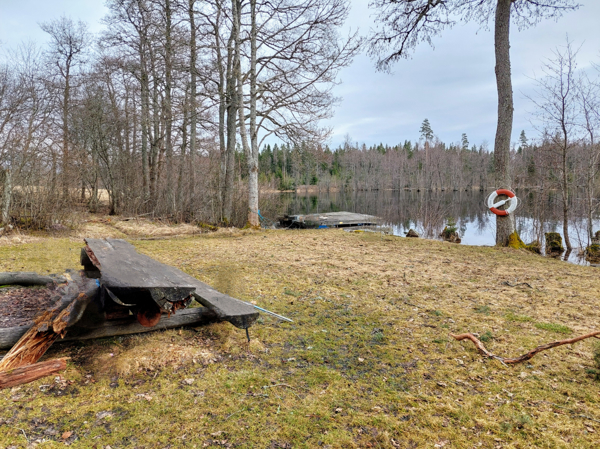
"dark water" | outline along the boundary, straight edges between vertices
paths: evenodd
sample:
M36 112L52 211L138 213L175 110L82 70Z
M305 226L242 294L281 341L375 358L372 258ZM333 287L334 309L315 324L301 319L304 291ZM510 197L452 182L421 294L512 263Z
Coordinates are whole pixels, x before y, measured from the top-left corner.
M403 236L412 227L424 238L438 238L441 231L449 223L455 223L464 245L493 246L495 243L495 216L488 209L485 203L488 193L476 191L448 192L386 191L381 191L329 192L312 193L300 191L296 193L282 193L280 199L280 210L288 214L301 214L322 213L336 211L347 211L375 215L383 218L386 225L391 226L394 235ZM543 244L545 232L559 232L562 236L562 208L559 197L554 193L543 193L532 191L517 191L520 203L515 215L517 229L522 239L527 243L537 240ZM569 234L574 250L566 258L572 263L587 264L580 252L589 244L587 234L587 222L582 211L578 211L577 196L574 195L573 213L569 225ZM596 216L594 222L594 230L600 229L600 219Z

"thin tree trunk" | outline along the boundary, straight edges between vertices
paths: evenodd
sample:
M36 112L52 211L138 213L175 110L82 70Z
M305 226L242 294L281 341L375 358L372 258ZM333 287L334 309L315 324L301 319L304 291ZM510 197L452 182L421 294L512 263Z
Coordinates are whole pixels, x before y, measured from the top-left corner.
M494 153L496 180L496 188L511 189L511 181L509 169L510 157L510 149L513 119L513 97L511 75L509 33L510 33L510 20L512 0L498 0L495 15L495 47L496 65L495 69L498 95L498 121L495 140ZM515 230L513 214L504 217L496 216L496 244L502 246L508 246L509 237Z
M566 134L565 136L564 145L562 153L562 181L561 190L563 202L563 232L566 249L570 252L572 248L569 237L568 228L569 199L568 173L567 154L567 145Z
M237 94L237 78L236 74L238 61L234 55L239 54L239 23L236 18L238 14L238 0L232 0L233 21L232 30L233 44L234 42L233 54L228 55L229 76L227 82L228 103L227 112L227 156L224 195L223 220L227 223L231 222L233 210L233 189L235 165L236 129L238 106L240 100ZM228 45L228 51L231 52L231 45Z
M70 67L67 62L65 77L65 88L63 93L62 128L63 137L62 172L63 196L66 200L69 196L69 187L70 165L70 159L68 139L68 108L70 93Z
M142 48L140 48L140 58L141 72L140 76L141 94L141 147L142 167L143 189L144 201L147 201L150 197L150 187L149 164L148 151L149 121L149 80Z
M171 0L165 0L165 6L165 75L164 110L165 132L165 143L164 141L165 156L166 190L167 212L174 212L173 177L173 153L172 130L173 115L172 106L172 65L173 53L171 32L172 24L172 19Z
M250 44L251 48L250 67L250 134L251 144L249 161L248 165L249 173L249 202L248 221L251 226L260 226L259 215L259 197L258 180L259 166L258 162L259 155L257 131L257 72L256 68L257 64L257 38L256 15L256 0L250 0L251 12L251 25Z
M190 176L190 203L195 198L196 190L195 170L196 148L197 109L197 104L196 100L197 94L197 70L196 65L197 57L196 53L197 51L195 14L194 9L196 0L189 0L189 4L190 38L190 88L189 117L190 124L189 139Z
M9 223L10 215L10 211L12 199L12 190L13 186L12 179L12 169L8 168L4 170L4 189L3 194L2 215L0 223L4 225Z

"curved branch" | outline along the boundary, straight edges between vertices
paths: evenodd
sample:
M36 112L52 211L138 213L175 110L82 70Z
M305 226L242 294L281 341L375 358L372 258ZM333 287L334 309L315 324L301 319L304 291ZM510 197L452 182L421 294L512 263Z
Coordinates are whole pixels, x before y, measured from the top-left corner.
M481 354L489 358L493 358L505 364L517 364L529 360L540 352L556 347L564 345L571 344L593 337L599 338L600 334L600 331L594 331L594 332L570 339L557 341L542 345L535 348L527 353L515 358L505 358L497 356L488 351L483 344L474 334L470 333L459 334L459 335L450 334L455 340L460 341L467 339L472 341L480 353Z

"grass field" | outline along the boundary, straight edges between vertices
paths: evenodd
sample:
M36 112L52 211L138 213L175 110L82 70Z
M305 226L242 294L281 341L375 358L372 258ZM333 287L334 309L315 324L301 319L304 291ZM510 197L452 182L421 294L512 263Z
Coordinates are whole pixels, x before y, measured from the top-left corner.
M448 333L477 332L491 351L502 356L517 356L542 343L590 332L600 327L599 273L597 268L581 267L516 250L461 246L443 242L333 231L234 231L156 240L130 240L141 252L186 271L222 291L294 319L290 324L263 315L250 331L252 342L247 346L244 332L226 323L203 327L73 344L56 344L45 357L71 356L67 372L0 393L0 446L53 448L68 445L84 448L370 448L588 448L600 445L600 382L592 378L594 340L550 350L521 365L506 367L493 360L483 360L469 341L455 342ZM16 241L0 246L0 271L31 270L53 273L77 267L81 239L69 237ZM95 223L96 236L112 233Z

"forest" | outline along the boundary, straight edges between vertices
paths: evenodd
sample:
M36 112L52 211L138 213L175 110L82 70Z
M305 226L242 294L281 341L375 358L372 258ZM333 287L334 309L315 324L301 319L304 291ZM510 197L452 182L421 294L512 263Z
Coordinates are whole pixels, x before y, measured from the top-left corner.
M465 133L459 142L441 142L427 119L422 122L419 140L366 146L347 137L343 145L332 149L328 145L329 130L322 127L320 121L332 115L339 100L333 93L339 74L366 45L365 38L355 33L344 36L342 30L350 5L347 0L207 0L108 0L103 33L92 35L85 24L63 16L40 24L49 41L43 48L29 43L7 51L0 64L0 225L31 229L50 229L67 225L78 212L145 216L183 222L258 226L263 200L259 193L292 190L311 185L326 190L492 191L497 185L497 161L487 143L472 144ZM593 236L593 220L597 217L600 162L600 91L597 64L586 70L577 69L577 46L568 40L544 66L543 75L536 80L539 94L530 100L535 105L538 135L521 137L511 145L509 167L512 188L538 192L555 192L560 198L565 227L573 213L587 218L589 239Z

